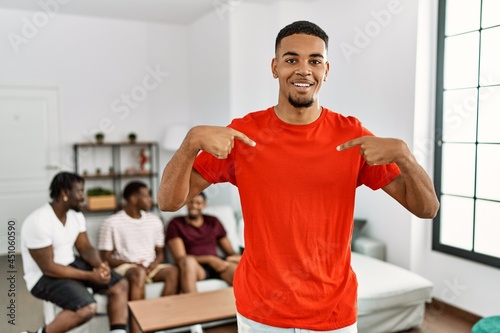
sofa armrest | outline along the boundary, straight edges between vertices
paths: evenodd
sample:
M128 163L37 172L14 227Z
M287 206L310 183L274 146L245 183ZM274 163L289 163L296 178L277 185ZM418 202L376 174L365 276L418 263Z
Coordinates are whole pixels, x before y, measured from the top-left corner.
M352 250L356 252L362 254L385 261L385 254L386 248L384 243L380 241L364 236L361 236L356 238L353 242Z

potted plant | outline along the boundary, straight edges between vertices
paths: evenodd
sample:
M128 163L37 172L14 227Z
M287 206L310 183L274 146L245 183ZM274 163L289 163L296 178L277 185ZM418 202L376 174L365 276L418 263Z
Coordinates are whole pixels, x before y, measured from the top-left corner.
M87 208L90 210L101 210L116 209L116 199L114 194L112 190L99 187L95 187L93 188L89 188L86 193L87 193Z
M96 143L101 144L104 142L104 133L102 132L97 132L95 135Z
M132 132L128 134L128 138L130 143L132 143L132 144L136 142L137 137L136 133Z

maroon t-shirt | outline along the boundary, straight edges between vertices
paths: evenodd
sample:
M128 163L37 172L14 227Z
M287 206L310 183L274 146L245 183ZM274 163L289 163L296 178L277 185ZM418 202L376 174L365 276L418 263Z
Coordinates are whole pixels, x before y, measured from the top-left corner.
M166 231L166 239L167 241L174 238L179 237L183 240L187 254L196 255L212 255L217 256L216 248L220 239L226 236L226 232L221 222L216 217L208 215L203 215L204 223L198 228L188 224L182 216L173 218L168 224Z

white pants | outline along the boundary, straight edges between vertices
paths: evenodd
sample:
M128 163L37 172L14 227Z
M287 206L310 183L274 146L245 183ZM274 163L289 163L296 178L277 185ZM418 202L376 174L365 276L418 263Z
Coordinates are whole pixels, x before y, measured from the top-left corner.
M306 329L294 328L282 328L265 325L248 319L237 313L237 317L238 333L357 333L357 323L350 326L335 330L323 331L315 331Z

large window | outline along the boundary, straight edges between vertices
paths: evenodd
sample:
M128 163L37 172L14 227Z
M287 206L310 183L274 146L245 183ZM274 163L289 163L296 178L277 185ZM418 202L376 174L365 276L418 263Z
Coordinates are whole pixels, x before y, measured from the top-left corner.
M439 9L437 84L435 167L435 182L441 204L440 212L434 222L433 239L433 249L493 266L500 267L500 0L440 0Z

